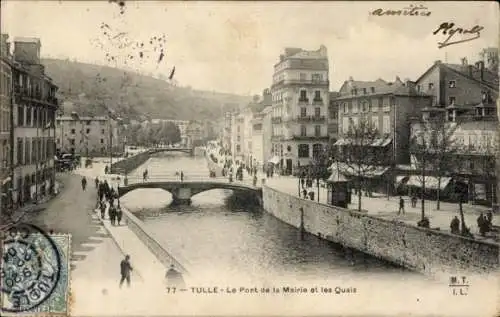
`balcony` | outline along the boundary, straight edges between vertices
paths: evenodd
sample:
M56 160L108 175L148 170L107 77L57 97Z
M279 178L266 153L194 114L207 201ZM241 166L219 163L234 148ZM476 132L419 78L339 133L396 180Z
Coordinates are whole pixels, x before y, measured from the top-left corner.
M280 117L272 117L271 121L272 121L273 124L278 124L282 123L282 118Z
M300 105L307 105L309 103L309 99L307 98L299 98L298 103Z
M327 141L329 140L329 136L327 135L322 135L318 136L314 135L292 135L288 137L287 136L286 140L292 140L311 141Z
M297 116L294 120L300 123L307 123L312 122L321 123L325 122L326 119L325 116Z
M313 99L313 105L324 105L323 99L315 99L317 98Z
M271 88L274 88L283 85L302 85L321 86L329 86L329 80L316 80L318 79L310 80L298 80L284 79L286 80L281 80L276 82L272 84Z

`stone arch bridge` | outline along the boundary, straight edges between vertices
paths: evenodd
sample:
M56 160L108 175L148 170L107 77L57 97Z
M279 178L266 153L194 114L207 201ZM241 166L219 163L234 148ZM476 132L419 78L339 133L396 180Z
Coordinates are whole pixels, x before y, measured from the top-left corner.
M194 147L188 148L183 148L165 147L159 147L155 148L150 148L148 151L149 154L151 154L163 152L181 152L194 156Z
M256 198L260 201L262 200L262 188L240 183L234 183L219 181L212 181L208 180L206 181L156 181L152 182L150 181L134 183L127 186L122 186L118 187L118 195L121 197L127 193L136 189L145 188L157 188L165 190L172 194L173 202L175 204L191 204L191 197L202 192L214 189L229 189L235 191L240 191L254 194Z

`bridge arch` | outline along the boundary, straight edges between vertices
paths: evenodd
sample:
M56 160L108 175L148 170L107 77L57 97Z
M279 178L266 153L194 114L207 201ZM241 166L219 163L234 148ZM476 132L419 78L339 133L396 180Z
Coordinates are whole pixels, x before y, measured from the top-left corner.
M120 197L136 189L162 189L171 193L174 204L191 204L191 198L195 195L209 190L218 189L229 189L235 191L240 191L249 192L256 195L258 197L262 197L262 189L248 185L235 183L208 181L183 181L185 182L177 181L171 181L167 182L149 182L137 183L121 187L118 188L118 194Z

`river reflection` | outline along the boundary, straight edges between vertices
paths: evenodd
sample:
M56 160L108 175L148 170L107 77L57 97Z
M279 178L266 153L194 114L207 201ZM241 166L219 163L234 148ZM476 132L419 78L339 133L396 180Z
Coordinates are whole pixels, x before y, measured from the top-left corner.
M352 251L309 234L303 234L297 229L284 223L258 208L248 206L232 207L227 203L233 193L228 190L212 190L192 196L192 206L169 206L171 195L163 190L144 189L131 192L122 198L122 203L144 221L147 228L152 231L171 252L187 260L192 268L197 271L217 271L227 275L243 275L256 279L278 278L300 280L318 280L333 276L360 276L373 273L410 276L416 277L415 274L361 253ZM188 176L190 171L206 171L206 164L202 158L174 157L152 158L138 172L147 167L150 174L175 172L181 166Z

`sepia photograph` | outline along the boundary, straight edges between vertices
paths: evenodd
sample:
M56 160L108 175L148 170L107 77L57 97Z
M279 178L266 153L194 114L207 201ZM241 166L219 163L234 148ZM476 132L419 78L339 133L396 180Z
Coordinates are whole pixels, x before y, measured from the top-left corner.
M1 5L0 160L0 315L5 316L401 316L498 316L500 312L500 190L499 7L496 1L234 1L3 0Z

